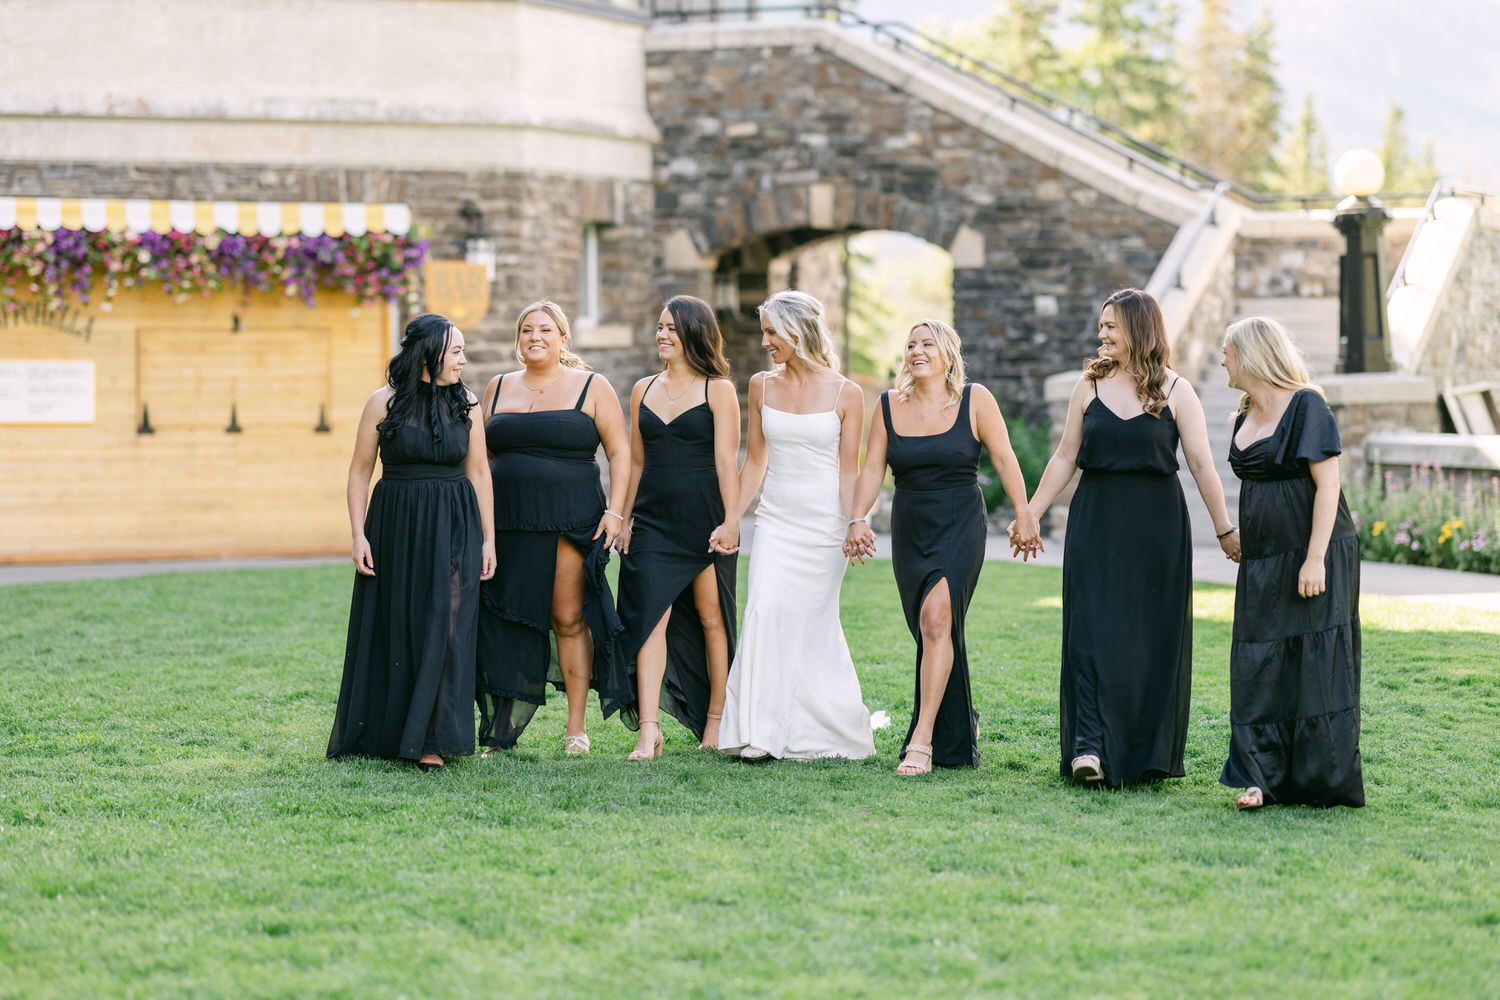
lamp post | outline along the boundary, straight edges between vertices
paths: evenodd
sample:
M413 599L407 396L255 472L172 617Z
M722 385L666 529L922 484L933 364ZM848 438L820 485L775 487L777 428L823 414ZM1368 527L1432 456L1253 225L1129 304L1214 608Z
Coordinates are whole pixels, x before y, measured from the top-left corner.
M1384 268L1383 230L1391 215L1376 196L1383 182L1384 169L1378 156L1369 150L1355 149L1343 154L1334 166L1334 188L1345 196L1335 210L1334 225L1346 238L1346 250L1340 261L1340 319L1341 371L1346 372L1386 372L1392 370L1389 342L1389 324L1383 284Z

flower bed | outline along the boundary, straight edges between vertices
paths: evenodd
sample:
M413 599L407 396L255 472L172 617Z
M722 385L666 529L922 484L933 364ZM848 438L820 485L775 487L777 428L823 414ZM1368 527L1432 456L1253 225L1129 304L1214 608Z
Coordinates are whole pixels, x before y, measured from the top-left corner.
M1359 534L1362 558L1370 560L1500 574L1500 478L1477 479L1471 475L1455 476L1438 466L1412 465L1408 478L1375 466L1370 478L1344 491Z
M87 304L97 281L104 292L100 310L108 311L118 290L156 284L180 301L193 294L205 295L235 287L251 292L277 289L312 306L317 289L335 289L353 294L361 301L398 300L406 308L415 309L420 298L419 271L427 251L427 242L393 234L243 236L221 232L205 235L190 233L56 231L0 229L0 300L6 310L15 310L20 294L45 295L60 309L70 297Z

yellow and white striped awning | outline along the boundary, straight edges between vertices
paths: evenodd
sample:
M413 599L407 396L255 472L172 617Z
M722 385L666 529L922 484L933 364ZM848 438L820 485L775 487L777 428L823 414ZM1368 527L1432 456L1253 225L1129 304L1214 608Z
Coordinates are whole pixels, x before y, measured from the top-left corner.
M404 235L410 230L411 216L408 205L397 203L306 203L23 197L0 197L0 230L15 229L29 230L146 231L209 234L218 231L243 235L275 235L294 234L339 236L381 232Z

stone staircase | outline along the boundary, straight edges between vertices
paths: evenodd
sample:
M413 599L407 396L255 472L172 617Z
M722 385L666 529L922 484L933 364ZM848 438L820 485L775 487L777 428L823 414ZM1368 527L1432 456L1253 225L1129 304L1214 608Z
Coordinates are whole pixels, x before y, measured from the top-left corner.
M1269 316L1282 323L1304 354L1314 381L1335 372L1339 353L1339 303L1337 297L1248 297L1235 300L1234 320L1257 315ZM1238 521L1239 481L1229 464L1228 457L1234 417L1241 393L1226 386L1224 370L1218 364L1220 355L1216 350L1196 375L1193 383L1204 409L1210 443L1231 519ZM1192 523L1194 545L1216 545L1212 520L1180 453L1180 476Z

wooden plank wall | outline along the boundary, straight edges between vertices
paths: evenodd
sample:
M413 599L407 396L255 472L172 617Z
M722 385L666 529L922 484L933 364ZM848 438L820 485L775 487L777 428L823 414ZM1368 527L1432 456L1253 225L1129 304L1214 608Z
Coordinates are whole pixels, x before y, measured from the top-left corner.
M89 337L39 325L0 326L0 360L93 360L96 365L96 421L90 426L0 425L0 562L86 560L346 552L350 543L343 486L358 418L367 397L381 383L390 345L387 306L357 304L343 293L320 292L315 309L276 294L255 294L246 305L237 291L176 303L157 289L121 291L108 314L94 309ZM138 434L144 406L155 434ZM232 408L241 433L227 433ZM319 434L320 406L330 431Z

